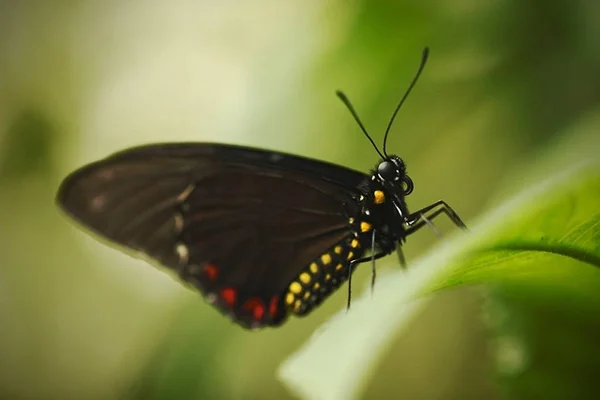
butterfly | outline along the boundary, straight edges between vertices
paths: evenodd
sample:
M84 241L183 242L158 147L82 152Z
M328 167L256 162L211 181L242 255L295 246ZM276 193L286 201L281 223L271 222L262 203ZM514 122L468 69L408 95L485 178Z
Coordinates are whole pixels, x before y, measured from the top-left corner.
M401 246L409 235L427 225L440 214L446 214L458 227L467 228L451 206L440 200L415 212L409 212L405 199L414 189L402 158L387 153L386 144L389 131L396 114L412 89L425 65L428 55L426 47L418 72L394 112L386 130L381 152L367 132L347 97L341 91L337 93L381 158L375 169L367 174L333 164L285 153L217 143L168 143L145 145L124 150L76 170L63 180L57 194L57 204L71 217L105 239L140 253L175 271L180 279L200 291L207 301L244 328L253 329L283 324L289 315L306 316L347 281L360 263L376 260L397 250L403 265Z

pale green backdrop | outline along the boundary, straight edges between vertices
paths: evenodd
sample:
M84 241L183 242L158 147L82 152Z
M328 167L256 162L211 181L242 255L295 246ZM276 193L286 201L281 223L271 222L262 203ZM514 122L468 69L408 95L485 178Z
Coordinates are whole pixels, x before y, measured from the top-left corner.
M600 9L594 1L538 0L378 1L157 1L103 2L81 1L0 1L0 399L270 399L295 398L276 377L277 368L322 322L345 305L345 289L306 319L293 319L281 328L252 334L236 327L167 274L95 241L59 212L53 201L60 180L74 168L129 146L158 141L217 141L265 147L331 161L366 172L376 164L377 156L333 92L341 88L349 95L371 133L379 142L391 112L416 71L424 45L432 48L428 66L393 127L388 148L405 159L416 189L408 201L413 210L443 197L468 222L495 205L581 158L598 157L600 130ZM489 314L490 302L527 316L527 301L516 291L491 291L486 287L442 292L387 352L364 394L365 398L451 399L510 398L562 398L550 379L520 358L518 350L498 346L489 318L506 318L507 311ZM407 259L419 257L438 239L425 230L407 241ZM551 335L553 325L517 325L541 338ZM355 275L357 292L369 278L369 267ZM454 231L450 223L439 222L443 233ZM595 392L590 386L577 399Z

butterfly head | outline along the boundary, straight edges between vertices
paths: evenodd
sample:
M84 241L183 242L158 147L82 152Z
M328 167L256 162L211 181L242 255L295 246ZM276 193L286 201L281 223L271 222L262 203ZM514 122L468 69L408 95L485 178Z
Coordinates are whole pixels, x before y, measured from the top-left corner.
M408 195L413 192L414 186L413 182L406 172L406 166L403 160L397 156L391 155L380 162L377 168L376 173L377 179L385 186L389 188L400 188L404 196Z
M379 181L384 187L392 192L399 197L408 196L413 190L413 182L406 173L406 167L402 159L394 155L388 155L387 150L387 139L396 116L401 107L415 85L427 61L429 53L429 49L425 47L419 68L408 88L396 107L388 123L384 136L382 149L380 150L373 139L369 134L347 96L339 90L335 93L346 106L365 135L381 158L380 162L372 176L372 181Z

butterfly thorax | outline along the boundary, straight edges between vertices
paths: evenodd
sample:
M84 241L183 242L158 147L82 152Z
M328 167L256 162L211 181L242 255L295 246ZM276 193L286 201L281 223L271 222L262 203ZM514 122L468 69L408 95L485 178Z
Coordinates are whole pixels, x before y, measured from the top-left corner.
M404 216L408 213L403 196L399 196L385 187L376 179L371 179L360 196L358 200L361 207L361 213L350 218L350 221L353 225L353 230L369 250L388 253L392 252L400 242L404 241L405 237L405 230L404 232L405 221Z

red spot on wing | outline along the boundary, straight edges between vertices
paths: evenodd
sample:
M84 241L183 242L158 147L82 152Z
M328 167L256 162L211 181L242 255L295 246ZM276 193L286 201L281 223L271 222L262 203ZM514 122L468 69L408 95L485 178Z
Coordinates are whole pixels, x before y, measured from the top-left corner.
M237 291L235 289L228 287L221 289L221 296L223 300L224 300L226 304L232 307L235 305L237 295Z
M263 303L260 299L256 298L250 298L244 304L243 308L248 311L252 314L255 320L260 320L264 317L265 311L265 307Z
M218 268L215 266L211 264L206 264L202 267L204 272L207 276L209 280L213 281L217 279L218 275Z
M269 313L271 316L275 316L276 315L278 310L278 306L279 296L276 295L272 297L269 304Z

